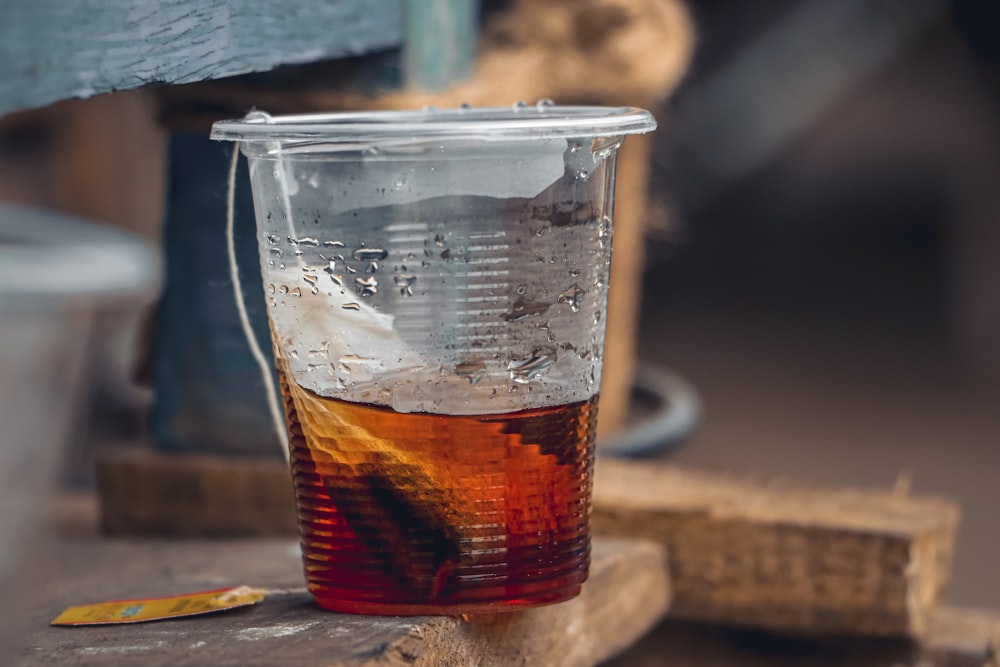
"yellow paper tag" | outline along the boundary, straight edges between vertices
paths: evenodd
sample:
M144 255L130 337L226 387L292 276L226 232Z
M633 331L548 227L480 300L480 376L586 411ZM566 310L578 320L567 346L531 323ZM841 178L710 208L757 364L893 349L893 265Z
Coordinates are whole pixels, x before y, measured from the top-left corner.
M210 613L259 603L264 598L265 590L242 586L234 588L222 589L168 597L111 601L71 607L62 612L51 624L68 626L83 625L133 623Z

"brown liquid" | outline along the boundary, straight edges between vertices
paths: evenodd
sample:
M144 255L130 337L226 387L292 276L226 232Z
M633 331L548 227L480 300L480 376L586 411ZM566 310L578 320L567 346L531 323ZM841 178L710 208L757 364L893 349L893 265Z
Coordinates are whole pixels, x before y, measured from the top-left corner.
M382 614L458 614L521 608L562 601L577 595L589 567L589 512L597 398L569 405L500 415L454 416L419 413L401 414L385 408L324 398L282 379L293 473L298 506L306 578L319 606L336 611Z

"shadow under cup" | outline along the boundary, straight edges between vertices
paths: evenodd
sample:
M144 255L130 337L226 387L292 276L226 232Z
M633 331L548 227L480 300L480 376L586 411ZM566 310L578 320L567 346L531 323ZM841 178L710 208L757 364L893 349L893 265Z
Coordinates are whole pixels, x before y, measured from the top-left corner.
M536 606L572 598L586 579L590 555L589 512L611 244L615 159L624 135L653 130L653 117L638 109L542 106L536 108L435 110L270 117L260 112L214 125L212 138L239 141L250 166L264 285L286 417L307 582L319 605L330 610L377 614L459 614Z

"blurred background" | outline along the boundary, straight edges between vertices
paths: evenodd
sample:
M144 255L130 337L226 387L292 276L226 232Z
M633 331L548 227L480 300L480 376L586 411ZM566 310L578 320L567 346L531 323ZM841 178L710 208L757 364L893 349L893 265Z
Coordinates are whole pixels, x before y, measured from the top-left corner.
M997 77L1000 13L988 2L757 1L706 1L690 3L700 34L691 71L669 104L654 160L653 188L670 213L661 237L650 240L641 325L640 358L660 361L685 375L703 396L704 412L700 426L670 458L677 461L837 483L890 486L911 481L914 492L949 495L962 500L963 511L951 598L962 604L1000 606L1000 579L990 572L1000 555L1000 130Z
M704 410L696 429L675 448L650 453L679 462L839 484L906 488L960 499L964 511L950 600L967 605L1000 607L1000 579L991 572L1000 555L1000 106L998 98L998 10L990 3L974 0L691 0L688 5L697 32L695 55L682 84L657 113L661 123L653 151L638 355L686 376L701 396ZM0 116L0 200L61 211L132 231L158 248L171 176L159 91L147 88ZM114 376L88 384L62 478L87 485L89 453L96 443L141 438L147 433L151 358L147 310L109 358L130 357ZM513 3L487 1L481 9L485 21ZM352 76L368 76L373 70L352 61ZM221 181L208 194L218 206L225 189Z

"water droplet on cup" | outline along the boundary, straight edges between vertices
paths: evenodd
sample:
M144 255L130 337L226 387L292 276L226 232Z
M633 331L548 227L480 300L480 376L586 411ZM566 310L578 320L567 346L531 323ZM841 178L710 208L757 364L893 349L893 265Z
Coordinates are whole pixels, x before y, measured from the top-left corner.
M318 349L312 349L308 351L307 356L312 359L329 359L329 341L323 341L320 345Z
M355 286L359 296L365 297L375 295L378 290L378 280L374 277L357 277L355 280Z
M556 350L550 346L537 347L528 358L510 361L507 367L509 378L516 383L525 384L544 375L556 361Z
M396 286L400 288L400 294L404 296L412 296L413 294L412 287L418 278L412 274L405 273L394 276L393 280Z
M528 104L524 101L519 101L512 103L512 110L516 112L521 111L528 108Z
M361 308L360 304L353 302L342 304L341 308L345 310L355 311L359 311Z
M468 380L470 384L476 384L486 375L486 367L484 362L480 361L471 361L469 362L462 362L455 367L455 374Z
M585 292L578 285L574 284L559 294L556 302L568 304L571 308L572 312L579 312L580 308L580 302Z
M542 314L548 310L550 304L529 300L531 299L518 299L512 305L510 310L502 315L501 318L509 322L516 321L526 317Z
M359 248L353 252L353 258L358 261L375 261L387 259L388 253L386 250L379 248Z
M258 110L251 110L245 115L244 120L254 122L272 123L273 119L271 115L266 112Z
M536 104L536 109L541 112L543 112L555 106L555 102L548 98L541 98Z
M598 227L598 238L603 239L608 236L611 230L611 219L607 216L603 216L600 221Z

